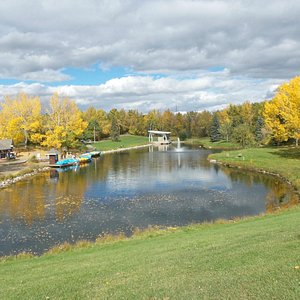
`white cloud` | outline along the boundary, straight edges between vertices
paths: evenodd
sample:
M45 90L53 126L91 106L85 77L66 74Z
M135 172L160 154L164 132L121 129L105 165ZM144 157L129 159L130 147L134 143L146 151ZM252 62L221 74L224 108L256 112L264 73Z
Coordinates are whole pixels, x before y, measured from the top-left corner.
M261 1L244 1L232 0L206 1L180 0L129 1L70 1L15 1L2 1L0 5L0 44L2 54L0 60L0 74L9 74L9 62L4 57L9 55L12 63L17 62L17 70L11 69L11 76L22 79L23 71L35 72L47 69L59 70L69 66L85 67L100 62L111 65L130 66L137 71L169 72L189 70L203 70L215 65L227 67L234 73L281 78L299 71L300 60L293 60L293 64L288 61L299 57L300 46L299 26L300 2L295 0L283 1L276 0L264 2L263 10Z
M87 85L83 86L69 85L55 87L42 84L31 84L21 83L9 86L5 85L0 86L0 94L13 95L21 91L34 95L40 95L45 102L53 93L57 92L64 97L69 97L77 102L80 107L85 108L89 106L93 106L107 110L114 108L137 109L140 111L146 112L152 109L166 110L167 109L183 111L211 109L223 108L228 103L240 103L246 100L257 101L261 101L270 96L277 86L275 83L280 84L282 80L266 80L256 81L252 79L233 79L229 72L227 71L210 74L210 73L192 79L162 78L156 78L149 76L131 76L113 79L108 81L104 84L92 86Z
M114 106L107 101L115 101L116 106L125 103L129 107L135 107L140 103L141 107L166 107L174 105L186 105L186 109L197 109L204 106L203 102L212 101L204 107L213 107L223 105L224 101L239 101L264 98L272 84L277 84L296 75L300 68L300 17L300 2L296 0L279 1L239 0L156 0L150 1L128 0L94 0L80 1L64 0L60 1L50 0L12 0L0 2L0 79L30 80L37 82L57 82L71 79L63 71L70 67L85 68L98 64L104 67L119 66L128 68L135 72L149 76L126 77L113 79L99 86L63 86L56 89L75 98L81 103L97 103L106 107ZM224 83L219 73L206 73L212 67L220 67L230 70ZM20 86L3 86L0 91L20 91ZM41 92L46 95L55 89L41 84ZM165 78L155 79L151 74L166 74ZM24 90L31 89L31 85L25 85Z

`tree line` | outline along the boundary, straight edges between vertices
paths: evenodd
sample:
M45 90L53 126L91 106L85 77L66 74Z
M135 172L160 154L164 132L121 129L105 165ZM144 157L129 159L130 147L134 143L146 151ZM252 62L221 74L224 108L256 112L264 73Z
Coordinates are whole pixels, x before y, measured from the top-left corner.
M171 131L173 135L178 137L182 140L193 137L209 137L213 142L222 140L236 142L243 147L271 143L280 143L294 140L297 146L300 136L300 77L296 77L279 87L276 94L272 100L258 103L246 102L240 105L231 104L224 109L213 112L206 111L198 112L177 113L167 110L163 112L152 110L145 114L135 110L113 109L108 112L90 106L86 111L81 111L72 99L60 97L57 93L52 96L47 107L43 107L39 98L27 95L23 93L19 94L15 97L6 96L1 104L0 117L0 138L12 138L16 144L22 143L26 146L31 144L57 148L65 147L74 148L81 146L81 141L92 140L99 140L110 137L114 140L118 140L120 134L147 135L149 129Z

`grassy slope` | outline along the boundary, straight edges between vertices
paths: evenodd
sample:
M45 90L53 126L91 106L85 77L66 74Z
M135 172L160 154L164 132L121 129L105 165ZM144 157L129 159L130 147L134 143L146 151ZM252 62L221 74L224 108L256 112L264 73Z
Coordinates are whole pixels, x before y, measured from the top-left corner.
M167 232L155 232L145 237L138 237L109 244L95 245L53 255L32 258L14 259L0 262L0 274L1 282L0 299L62 299L204 299L299 299L300 295L300 229L300 206L275 215L271 215L223 224L209 224L190 226Z
M271 172L278 173L290 181L300 190L300 148L293 148L283 147L281 148L255 148L239 150L235 151L231 151L214 154L210 155L209 157L225 163L241 166L248 168L259 169L263 169Z
M93 145L96 149L101 151L114 150L121 148L125 148L148 144L148 137L129 135L123 135L125 136L120 136L120 141L118 142L114 142L110 140L106 140L94 143L93 144Z
M189 144L200 145L206 148L219 149L236 149L241 147L236 143L232 142L227 142L224 140L216 142L211 142L209 137L206 137L202 138L192 138L185 141L186 144Z

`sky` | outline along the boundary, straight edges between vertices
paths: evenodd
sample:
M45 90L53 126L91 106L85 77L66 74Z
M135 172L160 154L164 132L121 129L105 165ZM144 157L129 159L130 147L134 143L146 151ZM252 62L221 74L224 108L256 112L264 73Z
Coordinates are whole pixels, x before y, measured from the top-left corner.
M300 73L300 0L217 0L59 0L1 0L0 5L0 102L6 96L14 96L21 92L40 97L45 104L56 91L62 97L71 97L83 111L90 106L108 111L113 108L136 109L143 113L153 109L177 111L197 111L222 109L230 103L237 104L247 101L256 102L272 98L278 86Z

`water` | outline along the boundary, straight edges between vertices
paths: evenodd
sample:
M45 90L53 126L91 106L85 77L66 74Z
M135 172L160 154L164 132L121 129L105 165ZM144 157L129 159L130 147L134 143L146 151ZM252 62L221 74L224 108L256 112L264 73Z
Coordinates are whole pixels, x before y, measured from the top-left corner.
M0 255L16 254L24 251L40 254L52 247L65 242L73 243L82 239L94 240L105 233L124 233L129 235L137 228L145 228L150 225L167 226L177 226L222 218L227 219L249 215L256 215L266 211L275 209L280 205L287 205L292 201L297 201L288 187L277 179L269 176L223 168L210 164L207 160L207 155L213 151L176 147L163 146L159 148L147 148L138 150L105 155L95 160L89 165L72 168L63 172L53 170L18 183L0 192Z

